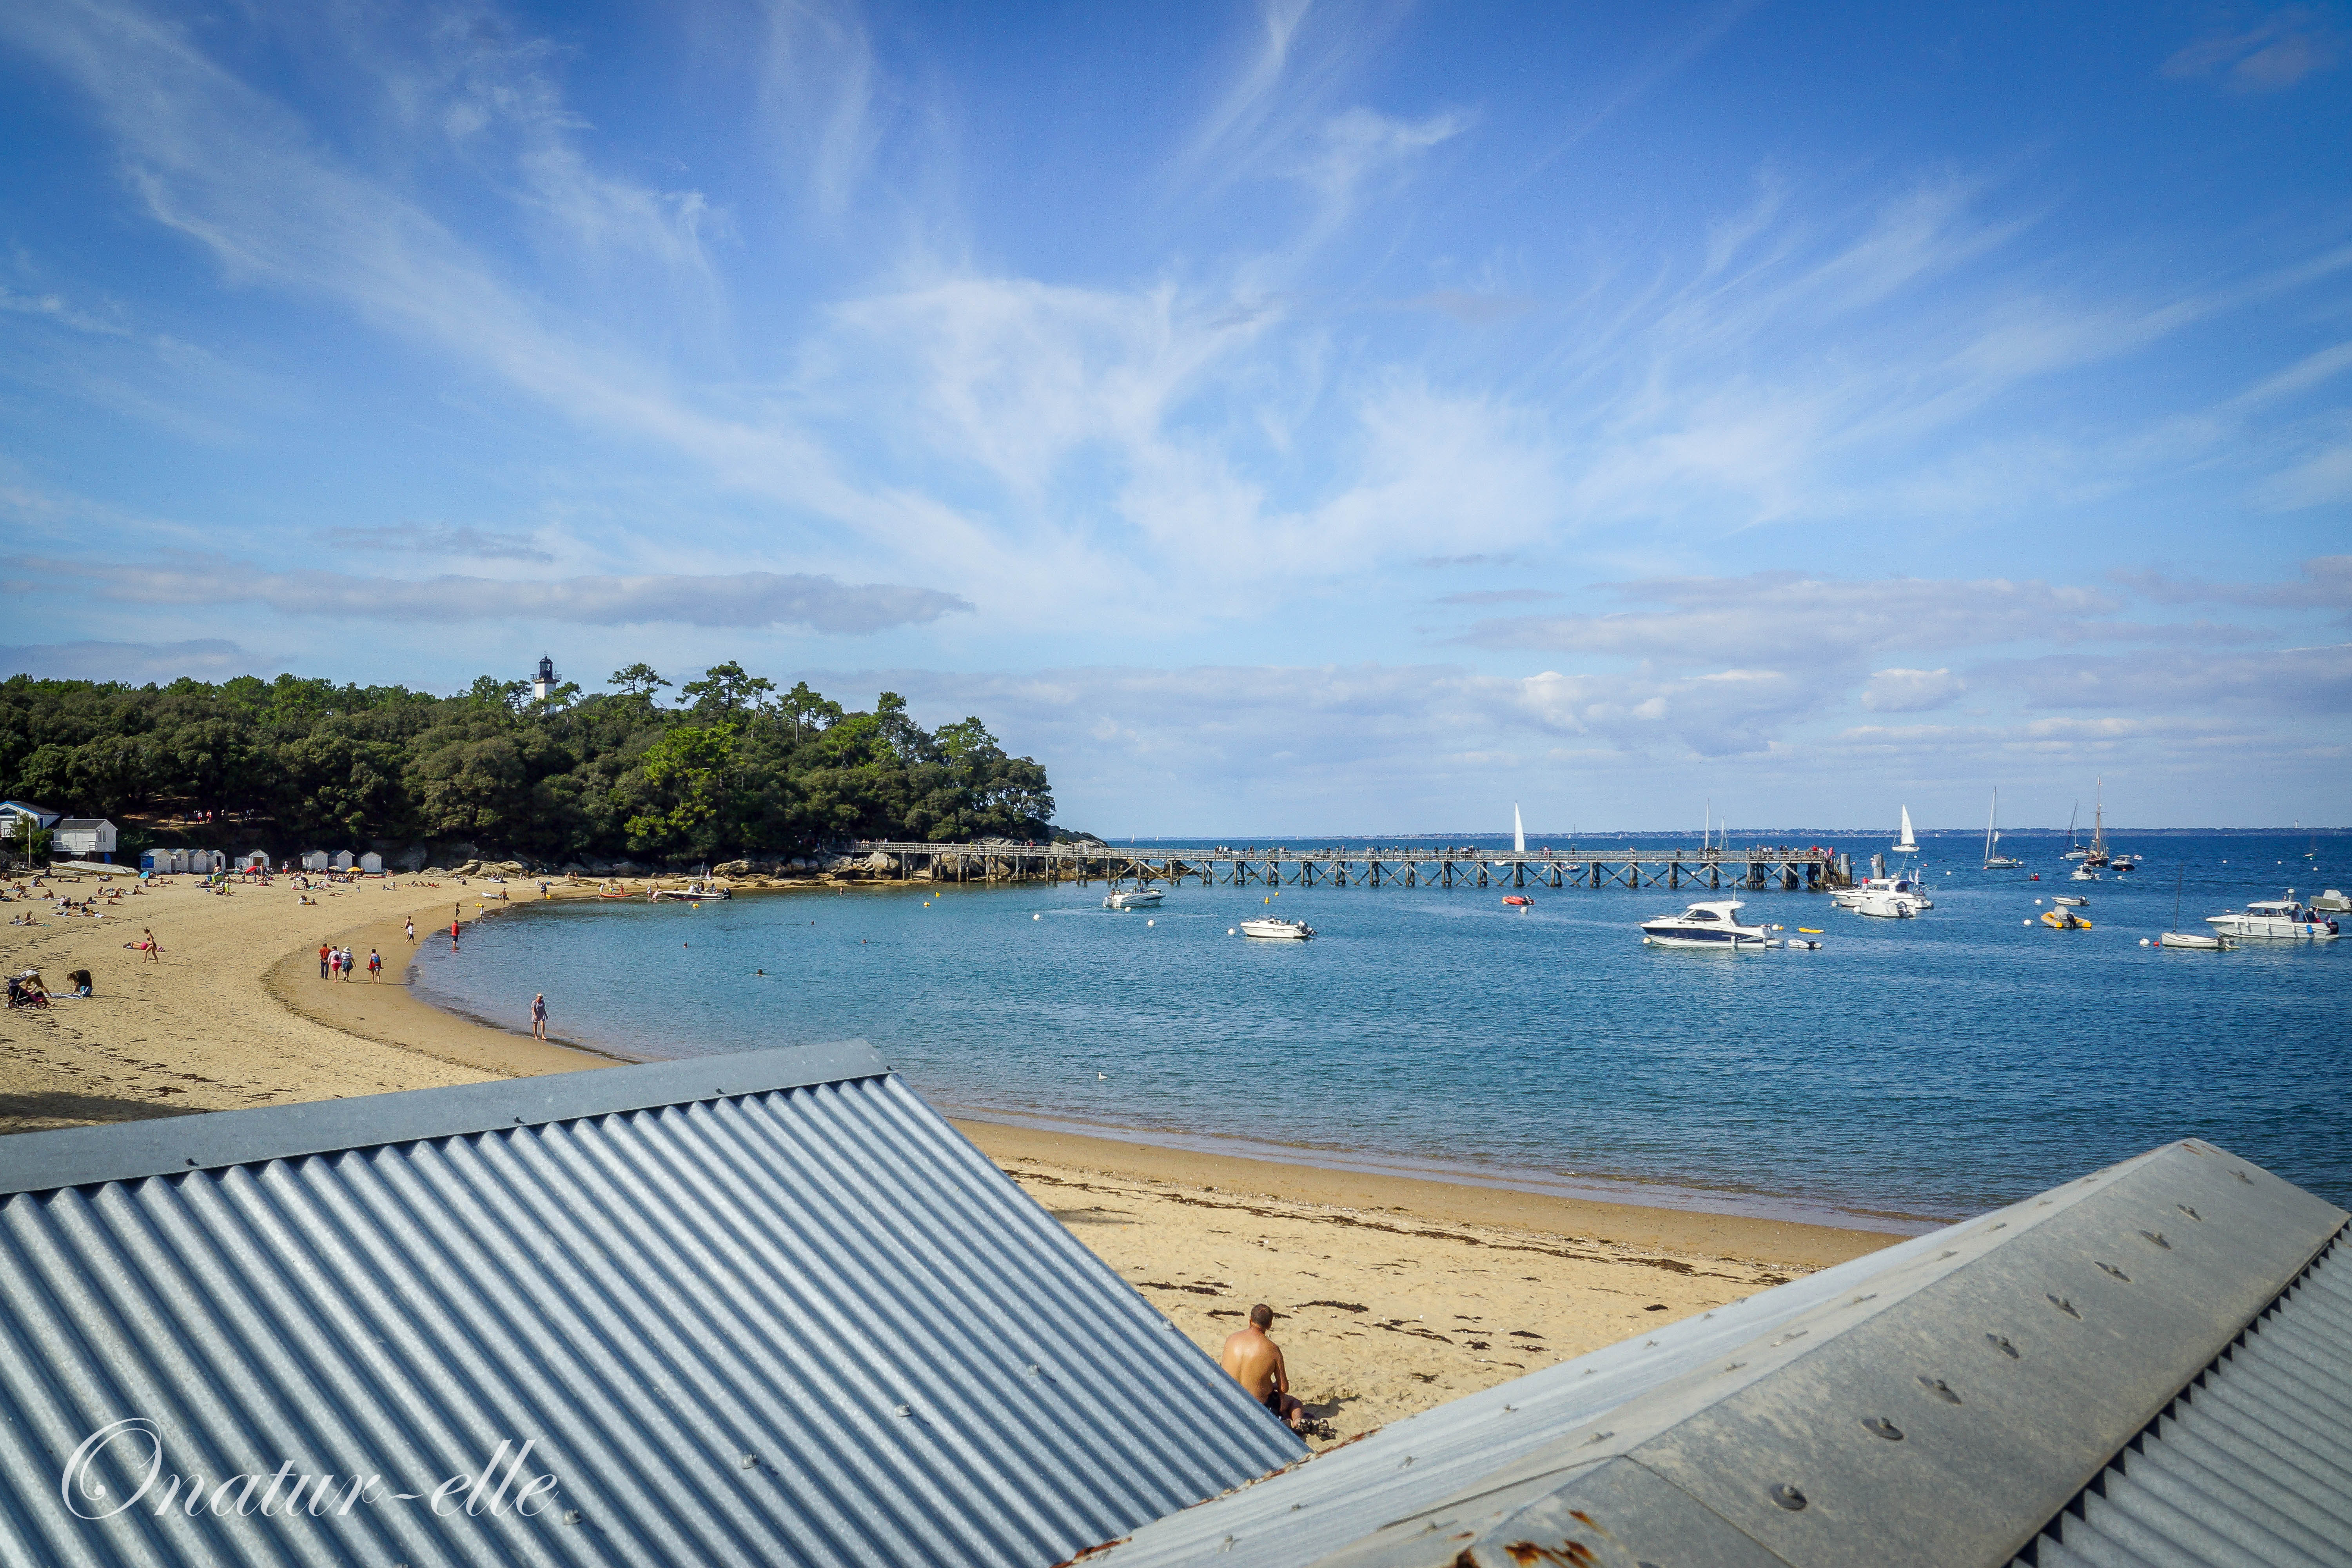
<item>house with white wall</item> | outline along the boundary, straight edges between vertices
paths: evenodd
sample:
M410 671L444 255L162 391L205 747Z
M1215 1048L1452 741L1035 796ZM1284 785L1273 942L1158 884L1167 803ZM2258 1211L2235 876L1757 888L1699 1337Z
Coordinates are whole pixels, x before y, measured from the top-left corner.
M110 861L117 846L117 830L110 819L59 817L49 826L52 836L50 852L53 858Z

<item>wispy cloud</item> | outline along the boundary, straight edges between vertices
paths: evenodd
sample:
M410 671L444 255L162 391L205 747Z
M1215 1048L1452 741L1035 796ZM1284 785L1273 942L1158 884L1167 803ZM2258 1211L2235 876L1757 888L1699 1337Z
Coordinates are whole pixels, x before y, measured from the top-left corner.
M2315 716L2352 714L2352 643L2271 652L2217 650L2124 658L2063 655L1986 664L1974 672L1980 681L2010 688L2036 708L2188 712L2252 710Z
M532 542L531 536L480 530L470 526L404 525L364 528L340 527L328 530L331 541L366 551L548 563L555 558Z
M583 576L552 581L446 575L419 580L361 576L319 571L269 573L228 561L139 566L37 560L34 569L79 576L118 601L156 605L258 604L288 615L320 615L408 622L535 620L603 626L667 623L706 627L800 627L828 635L865 635L899 626L925 624L973 607L959 595L888 584L847 584L827 576L751 572L728 575Z
M2352 610L2352 554L2313 557L2299 563L2301 581L2266 584L2184 579L2158 569L2116 568L2108 574L2110 580L2155 602L2172 605L2226 604L2268 607Z
M2280 91L2334 64L2342 47L2340 31L2325 14L2305 6L2290 6L2274 12L2262 23L2243 32L2213 35L2182 47L2166 60L2162 72L2168 77L2188 79L2218 78L2232 89L2243 92Z

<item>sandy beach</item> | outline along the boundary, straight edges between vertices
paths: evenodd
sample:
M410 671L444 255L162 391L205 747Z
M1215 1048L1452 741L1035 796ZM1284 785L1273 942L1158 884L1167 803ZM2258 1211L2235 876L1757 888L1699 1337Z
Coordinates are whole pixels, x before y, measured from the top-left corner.
M1212 1355L1255 1301L1274 1307L1297 1393L1339 1441L1403 1415L1888 1244L1890 1234L1570 1198L1244 1159L964 1119L956 1124L1000 1166ZM320 892L307 905L287 881L215 893L178 878L110 902L101 917L58 916L42 901L0 905L38 923L0 926L0 961L13 973L37 966L55 990L74 969L92 971L96 995L0 1015L0 1132L354 1095L612 1065L609 1058L527 1037L528 977L520 977L512 1032L457 1016L417 1001L403 982L411 952L402 925L413 916L424 941L499 906L485 884L363 883ZM384 956L384 980L320 981L315 949L329 940ZM91 878L58 887L77 899L130 880ZM153 963L130 947L151 927L163 946Z

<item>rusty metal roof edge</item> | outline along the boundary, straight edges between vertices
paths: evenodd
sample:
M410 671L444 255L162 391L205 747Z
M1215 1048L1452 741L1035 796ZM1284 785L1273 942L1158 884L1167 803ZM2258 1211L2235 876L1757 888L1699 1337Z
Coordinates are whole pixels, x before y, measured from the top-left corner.
M359 1148L375 1147L875 1077L891 1070L867 1041L847 1040L317 1101L0 1136L0 1197Z

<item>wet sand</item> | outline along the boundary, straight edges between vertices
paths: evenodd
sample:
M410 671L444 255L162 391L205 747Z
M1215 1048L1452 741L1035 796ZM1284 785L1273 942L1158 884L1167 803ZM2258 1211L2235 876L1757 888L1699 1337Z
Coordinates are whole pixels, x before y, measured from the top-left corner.
M1606 1202L1242 1158L958 1118L976 1145L1213 1356L1255 1301L1273 1306L1297 1394L1338 1439L1893 1242L1882 1232ZM54 988L78 967L93 971L96 996L0 1015L0 1132L347 1096L612 1065L611 1058L528 1038L529 978L520 975L511 1030L457 1016L423 1003L404 982L412 952L402 922L413 914L422 941L445 941L453 904L467 923L499 907L484 886L366 884L323 893L310 906L286 883L214 894L176 878L110 905L101 919L54 916L44 903L0 903L6 915L32 911L37 926L0 926L0 964L39 967ZM315 954L323 940L384 955L383 980L321 981ZM160 963L126 949L146 926L163 942ZM102 885L92 878L63 888L79 898Z

